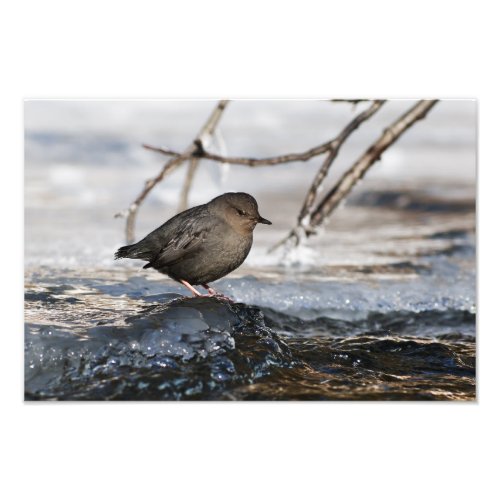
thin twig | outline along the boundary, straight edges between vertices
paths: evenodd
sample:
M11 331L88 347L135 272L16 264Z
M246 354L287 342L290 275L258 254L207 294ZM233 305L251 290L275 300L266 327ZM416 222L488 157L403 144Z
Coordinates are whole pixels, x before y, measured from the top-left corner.
M187 160L196 156L194 153L199 150L199 146L207 136L213 133L229 101L225 100L221 100L214 109L206 122L191 145L182 154L177 154L169 161L164 165L158 175L152 179L146 181L145 186L136 199L134 200L126 211L115 215L116 216L126 215L126 238L128 244L134 242L135 224L138 209L153 188L168 174L174 170Z
M204 159L208 159L216 162L242 165L250 167L255 167L275 165L292 162L296 162L300 161L305 162L314 157L323 154L329 150L331 141L316 147L301 153L294 153L264 158L229 157L207 152L202 145L193 154L193 156ZM143 144L143 148L176 158L180 157L181 153L172 150L167 148L163 148L152 146L147 144Z

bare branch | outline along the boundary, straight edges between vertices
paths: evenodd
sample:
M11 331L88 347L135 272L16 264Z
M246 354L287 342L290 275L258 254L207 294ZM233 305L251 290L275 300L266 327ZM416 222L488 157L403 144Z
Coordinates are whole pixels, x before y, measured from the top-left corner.
M378 100L373 102L370 107L355 117L340 133L331 144L328 154L315 177L311 186L309 189L298 217L298 225L302 226L310 214L313 205L316 199L317 194L323 183L327 175L331 165L337 156L340 149L349 136L364 122L376 113L384 103L384 100Z
M229 157L207 152L201 144L198 144L198 150L192 155L201 159L208 159L216 162L242 165L250 167L256 167L274 165L299 161L307 161L313 157L320 155L328 151L331 141L301 153L295 153L271 157L263 158ZM182 154L166 148L162 148L149 145L143 144L143 148L177 158Z
M193 156L218 162L225 163L243 165L251 167L256 167L283 164L293 162L305 162L316 156L329 152L332 148L336 148L339 137L335 138L320 145L300 153L294 153L264 158L228 157L212 153L206 151L201 141L195 141L197 148L193 153ZM170 149L143 144L144 148L169 156L178 157L182 155ZM352 131L346 130L346 136L342 141L349 136ZM354 130L364 119L355 124ZM371 108L377 103L381 103L384 101L375 101ZM375 111L382 105L377 104Z
M306 231L312 232L309 225L309 217L318 192L324 181L331 165L335 159L342 145L353 132L365 121L378 111L385 102L384 100L374 101L370 107L355 117L340 133L332 143L332 146L317 174L307 194L300 212L298 216L296 227L292 229L288 235L271 247L268 251L269 254L285 244L292 246L297 246L303 238L307 237Z
M307 213L304 209L306 203L310 203L309 208L314 203L307 200L311 192L324 169L328 170L330 163L330 155L326 158L311 187L299 217L297 226L291 230L289 234L270 248L269 253L282 246L288 248L299 245L303 239L315 234L315 229L324 223L326 219L340 203L350 192L354 186L364 175L369 168L379 159L384 151L399 139L401 135L417 121L424 118L432 107L436 104L439 100L421 100L385 130L379 139L374 143L370 147L341 178L333 188L328 192L309 218Z
M126 211L121 213L126 215L126 235L127 243L132 243L134 239L135 225L137 211L144 200L155 186L162 181L165 176L173 171L188 159L196 156L195 153L206 136L212 134L216 127L229 101L225 100L221 100L214 109L206 122L191 145L181 154L175 154L173 158L164 165L158 175L152 179L146 181L145 186L136 199L134 200Z
M250 167L256 167L274 165L300 161L305 162L314 157L323 154L329 150L333 140L301 153L294 153L264 158L229 157L207 152L201 144L198 144L198 150L194 152L193 156L204 159L208 159L216 162L242 165ZM157 147L145 144L142 144L144 148L169 156L177 158L182 154L169 149Z
M419 120L423 119L438 100L421 100L385 130L378 140L373 143L370 147L352 166L341 178L333 188L327 193L314 211L311 216L310 224L312 228L320 226L345 197L349 194L352 189L374 163L380 159L383 152L400 138L404 132Z

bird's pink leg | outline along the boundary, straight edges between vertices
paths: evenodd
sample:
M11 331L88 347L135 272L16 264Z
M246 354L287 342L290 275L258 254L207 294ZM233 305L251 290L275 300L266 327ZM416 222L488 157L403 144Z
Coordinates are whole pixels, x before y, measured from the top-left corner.
M197 297L204 296L190 284L186 281L184 280L180 280L181 283L192 292L194 296L199 296Z
M202 284L203 287L208 291L208 295L211 296L221 295L221 294L217 292L217 291L206 284Z
M216 297L233 302L233 300L229 297L228 297L212 288L208 285L206 284L202 284L203 287L208 291L208 295L212 297Z

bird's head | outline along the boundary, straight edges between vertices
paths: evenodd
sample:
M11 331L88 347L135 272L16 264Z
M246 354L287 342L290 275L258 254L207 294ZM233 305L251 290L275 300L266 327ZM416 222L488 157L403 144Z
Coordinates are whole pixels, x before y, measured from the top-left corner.
M236 231L245 234L251 233L258 223L267 224L272 224L269 220L265 219L259 214L257 202L250 194L238 192L240 193L226 193L214 199L209 203L209 207L218 215L225 219Z

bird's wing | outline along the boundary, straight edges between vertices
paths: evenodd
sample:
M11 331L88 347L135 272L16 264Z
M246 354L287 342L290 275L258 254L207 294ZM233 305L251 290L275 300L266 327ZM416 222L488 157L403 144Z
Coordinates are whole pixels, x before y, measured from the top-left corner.
M156 265L168 265L198 249L206 239L207 235L211 232L214 221L208 216L200 214L197 218L187 218L180 220L173 235L164 244L157 254L150 262L149 267Z

